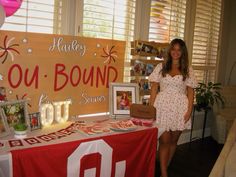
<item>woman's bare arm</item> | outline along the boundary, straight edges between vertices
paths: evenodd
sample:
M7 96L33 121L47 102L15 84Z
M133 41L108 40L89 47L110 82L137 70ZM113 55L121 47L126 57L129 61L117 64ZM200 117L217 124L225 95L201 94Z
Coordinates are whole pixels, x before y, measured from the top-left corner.
M189 120L192 112L194 99L194 89L190 87L187 86L187 90L188 104L188 109L184 117L185 123Z
M153 107L154 103L156 97L159 84L160 83L152 82L151 81L151 86L150 101L150 105L152 105Z

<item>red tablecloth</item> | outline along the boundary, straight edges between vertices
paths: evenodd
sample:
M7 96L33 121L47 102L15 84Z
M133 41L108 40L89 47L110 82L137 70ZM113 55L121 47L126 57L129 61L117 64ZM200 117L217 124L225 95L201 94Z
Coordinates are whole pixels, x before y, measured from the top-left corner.
M76 141L58 144L11 151L13 163L13 177L94 177L150 177L154 176L155 163L157 143L157 128L151 128L142 130L94 138L90 138Z

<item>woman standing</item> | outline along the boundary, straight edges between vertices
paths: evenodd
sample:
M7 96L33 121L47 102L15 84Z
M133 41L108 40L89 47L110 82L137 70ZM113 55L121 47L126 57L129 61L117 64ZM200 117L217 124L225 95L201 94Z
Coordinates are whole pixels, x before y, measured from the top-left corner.
M170 42L170 47L167 54L167 58L164 63L158 64L155 69L149 77L149 81L151 82L151 91L150 104L156 108L156 120L158 124L159 129L163 129L164 133L160 136L159 141L159 153L161 173L162 177L168 177L167 170L168 165L172 158L176 149L177 143L180 136L183 130L191 128L191 123L190 118L193 106L194 94L194 89L197 85L197 82L194 76L193 70L189 65L188 54L186 45L184 41L180 39L175 39ZM160 92L157 94L158 89L160 86Z

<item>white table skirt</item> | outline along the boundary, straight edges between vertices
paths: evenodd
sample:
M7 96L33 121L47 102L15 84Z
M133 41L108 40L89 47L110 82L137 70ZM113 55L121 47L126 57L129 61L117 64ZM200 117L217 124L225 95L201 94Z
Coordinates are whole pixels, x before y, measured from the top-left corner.
M7 154L1 155L0 158L0 177L12 177L12 158L11 153L9 153Z

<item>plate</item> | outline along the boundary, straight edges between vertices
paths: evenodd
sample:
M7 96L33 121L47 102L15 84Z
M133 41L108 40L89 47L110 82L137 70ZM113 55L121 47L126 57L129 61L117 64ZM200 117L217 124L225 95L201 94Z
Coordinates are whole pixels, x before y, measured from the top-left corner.
M123 132L132 131L137 129L137 127L123 128L116 128L110 127L110 130L118 132Z

